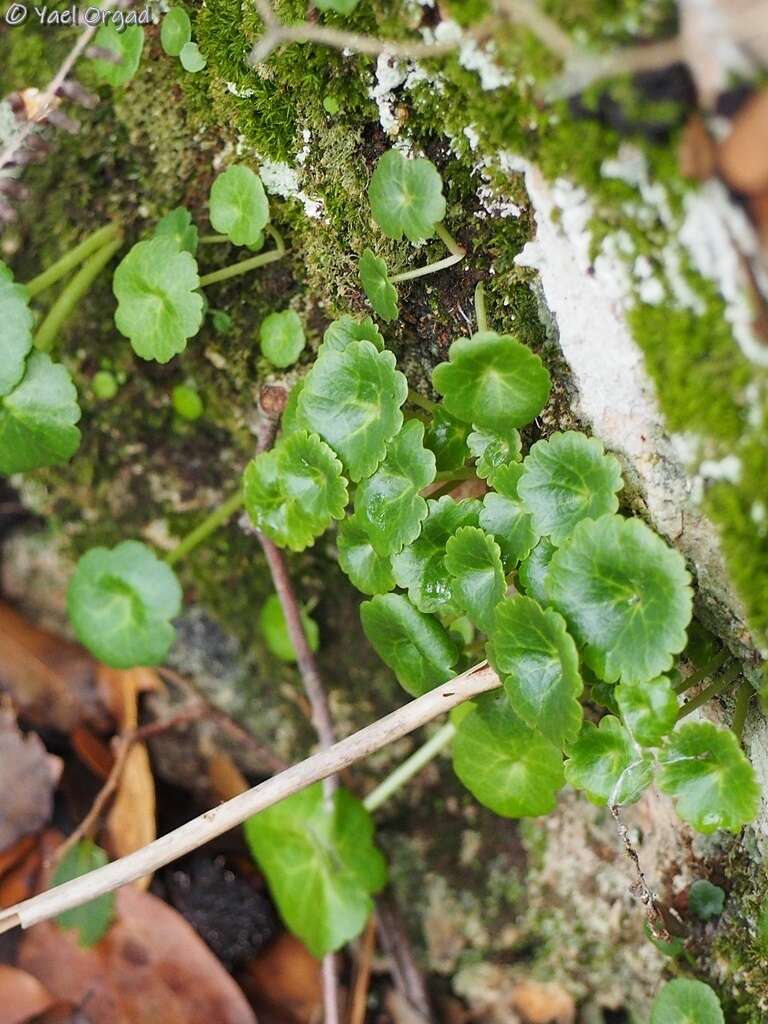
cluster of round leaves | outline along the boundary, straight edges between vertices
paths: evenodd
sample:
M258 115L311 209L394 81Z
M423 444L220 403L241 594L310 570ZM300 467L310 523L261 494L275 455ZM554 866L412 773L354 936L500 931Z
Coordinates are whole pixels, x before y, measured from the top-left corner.
M541 411L549 396L549 374L537 356L514 338L485 331L452 344L448 361L435 368L432 382L444 399L427 426L419 417L402 418L407 386L373 324L346 318L330 326L311 370L292 394L277 448L253 461L244 481L246 506L255 523L277 543L300 551L338 518L339 563L356 587L371 597L360 608L365 634L408 692L416 697L465 668L465 656L487 637L487 657L503 681L503 689L455 712L454 769L480 801L504 816L540 815L552 809L557 791L567 780L597 803L625 804L636 800L653 779L676 800L681 816L701 831L738 828L755 815L758 792L752 770L732 732L700 721L678 725L678 697L667 674L685 647L692 606L690 580L681 557L640 521L619 516L620 465L597 440L569 430L536 442L523 460L519 430ZM470 463L489 488L482 499L424 498L423 491L441 474L464 473ZM585 723L582 699L584 687L608 686L616 713ZM296 460L294 452L310 448L318 457Z
M80 432L77 426L80 416L76 390L69 373L63 365L55 362L45 353L33 350L33 317L25 288L15 282L9 268L0 260L0 319L3 336L3 356L0 368L0 474L11 474L66 462L80 446Z
M196 43L192 41L192 29L189 16L183 8L175 7L168 10L163 19L161 30L161 44L166 54L178 58L185 71L192 73L197 73L205 68L206 62Z
M198 231L186 209L181 207L172 211L159 222L152 237L135 244L118 266L114 274L113 288L118 304L114 319L118 330L129 339L135 352L142 358L164 363L184 350L189 339L197 334L202 323L205 305L200 288L197 260ZM258 249L263 245L265 229L269 221L269 205L263 185L258 175L245 165L233 165L217 177L212 186L209 199L209 215L212 226L235 245Z

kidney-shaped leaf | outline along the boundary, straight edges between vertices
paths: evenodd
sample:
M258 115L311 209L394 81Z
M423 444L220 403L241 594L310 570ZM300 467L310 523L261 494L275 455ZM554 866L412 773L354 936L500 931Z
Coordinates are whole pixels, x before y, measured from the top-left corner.
M285 368L294 364L305 347L306 341L301 319L293 309L270 313L262 323L260 329L260 342L262 353L273 366Z
M80 444L80 432L75 425L80 418L76 389L67 370L61 365L53 362L45 353L34 352L27 360L24 374L20 382L0 400L0 472L7 475L65 462L74 454Z
M321 354L307 377L299 399L299 412L304 421L332 447L342 460L351 479L356 482L372 474L385 455L387 445L403 425L403 416L400 408L406 399L408 387L405 376L395 369L395 356L389 351L379 352L370 341L350 342L343 351L328 350Z
M618 508L616 493L622 486L621 467L614 457L606 454L600 441L575 431L568 431L537 442L532 447L524 463L524 472L519 484L519 491L533 517L538 533L549 537L556 546L562 543L572 532L577 523L586 518L596 519L605 514L615 513Z
M505 695L492 693L480 698L458 719L457 733L453 742L453 765L457 776L478 801L498 815L515 818L544 815L554 809L557 792L564 783L562 756L557 748L543 736L530 728L514 713Z
M688 910L701 920L705 921L713 919L721 915L724 909L726 900L726 893L722 888L705 879L697 879L690 887L688 891Z
M343 350L350 342L364 340L371 341L379 351L385 348L384 339L370 316L360 319L348 315L344 315L332 322L324 332L322 350L329 349Z
M521 455L521 436L517 430L511 429L502 435L490 430L476 429L471 432L466 440L472 456L477 460L476 467L477 474L480 478L488 480L489 485L494 486L494 475L502 467L511 465L520 461Z
M32 330L33 318L28 303L27 293L23 286L14 282L10 269L0 260L0 324L2 324L2 356L0 360L0 397L9 393L20 381L24 375L26 358L32 347Z
M686 629L691 617L692 595L683 558L641 521L612 515L596 520L585 519L577 525L571 537L553 556L550 564L548 586L551 601L566 619L577 641L585 647L584 659L600 678L608 682L621 681L639 682L654 678L672 667L673 655L685 649Z
M373 647L382 659L395 673L402 686L413 696L420 696L451 677L458 658L458 649L453 639L435 618L418 611L405 596L398 594L377 595L361 605L360 612L364 630Z
M366 248L360 256L358 267L358 271L361 283L368 299L377 315L387 322L395 320L399 316L398 293L396 287L390 280L387 266L385 261L374 254L371 249Z
M653 775L653 764L649 757L641 752L628 732L614 716L605 716L597 726L586 721L565 765L566 780L575 788L583 790L591 801L599 805L624 805L636 802L650 783Z
M578 737L582 719L582 708L578 699L583 689L575 643L567 632L565 621L553 609L542 609L532 598L514 597L503 601L496 609L495 623L489 646L489 659L504 681L504 686L514 711L530 726L538 730L557 746L569 746Z
M102 895L71 910L61 913L55 920L62 929L71 929L77 932L78 943L83 947L90 947L97 943L106 932L114 918L115 893L111 892ZM57 886L84 875L103 866L108 863L108 855L89 838L84 838L69 849L58 865L51 880L51 886Z
M164 661L175 638L175 631L171 621L181 610L182 590L172 569L141 542L128 540L111 549L100 547L92 548L81 557L69 585L67 599L69 617L78 638L99 660L115 668L160 664Z
M680 978L670 981L663 985L652 1004L650 1024L725 1024L725 1019L718 999L711 987L697 980Z
M191 24L189 16L183 8L173 7L167 11L162 21L160 38L162 47L166 54L177 57L181 54L182 49L191 39Z
M117 62L99 58L92 60L92 67L100 80L112 86L122 86L133 78L139 66L144 44L144 29L137 25L130 25L119 31L116 25L110 21L100 26L93 40L94 47L111 51L116 55Z
M345 518L340 525L337 540L340 566L355 587L363 593L370 595L386 593L394 589L395 583L389 558L378 554L373 548L369 535L354 515Z
M187 339L195 335L199 329L203 319L203 297L197 290L199 283L196 261L190 253L179 249L176 239L163 235L135 244L118 266L113 279L113 290L119 304L114 319L118 330L129 339L134 350L140 357L164 363L186 348Z
M385 457L372 476L360 483L355 496L355 509L358 522L367 532L374 548L380 555L390 555L398 551L418 537L422 520L427 516L427 504L419 491L432 482L435 476L435 459L433 453L423 446L424 426L419 420L410 420L390 442Z
M682 725L669 739L660 754L659 788L676 800L677 811L681 818L702 833L711 833L720 828L735 832L755 818L759 807L760 791L753 768L732 730L717 727L712 722L693 722Z
M233 165L217 177L210 190L209 207L210 222L216 231L226 235L235 245L251 246L256 244L269 220L269 203L261 179L255 172L243 165Z
M506 586L499 547L491 536L477 526L463 526L446 543L445 566L451 578L452 597L476 626L488 634L493 629L495 609L504 596Z
M428 513L416 541L392 557L392 567L398 586L407 589L411 601L424 613L433 612L450 605L452 597L452 582L445 565L446 544L459 528L465 526L477 526L481 503L474 499L457 501L449 496L444 496L438 500L431 499L427 501Z
M344 946L362 931L373 909L371 895L383 887L387 879L386 862L374 843L372 819L361 803L345 789L336 790L329 808L320 783L316 783L248 819L245 825L245 833L251 852L266 876L270 891L288 928L304 942L314 956L319 958Z
M259 626L269 651L284 662L296 662L296 653L288 629L280 598L275 594L271 594L263 604L259 613ZM300 607L300 618L309 649L315 652L319 649L319 632L317 624L304 609Z
M347 501L347 490L341 464L332 451L318 436L299 429L280 439L272 450L258 455L248 464L243 479L245 507L254 524L279 546L301 552L327 529L333 519L342 519Z
M524 469L519 463L499 467L492 476L497 492L489 492L484 496L479 525L494 536L499 546L505 570L507 573L530 554L539 537L527 508L518 495L518 482Z
M177 207L164 216L157 224L154 233L155 237L169 237L175 241L180 251L185 251L195 256L198 246L198 230L192 219L190 212L186 207Z
M540 412L546 403L550 388L549 373L537 355L511 336L501 336L489 330L455 341L449 349L449 361L436 366L431 377L436 390L443 395L445 408L456 418L505 436L512 429L527 424Z
M646 746L657 746L661 741L675 726L678 712L678 699L670 680L665 676L660 676L654 679L641 682L625 682L616 687L614 693L624 723L639 744Z
M384 233L391 238L398 240L405 236L412 242L424 241L434 235L435 227L445 216L446 204L442 192L442 178L433 163L425 159L409 159L397 150L389 150L379 159L369 186L369 197L374 218Z

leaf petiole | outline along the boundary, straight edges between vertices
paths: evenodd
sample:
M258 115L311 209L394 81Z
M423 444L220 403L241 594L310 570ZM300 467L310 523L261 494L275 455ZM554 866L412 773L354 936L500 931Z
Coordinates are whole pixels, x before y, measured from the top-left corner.
M389 774L363 801L364 807L370 812L374 812L403 787L450 743L456 732L454 725L449 722L444 725L426 742Z
M474 294L474 301L478 332L486 332L488 328L484 287L483 282L479 281L476 286Z
M705 666L680 681L674 688L677 694L682 694L704 680L712 676L731 656L731 652L726 648L715 657Z
M121 228L118 222L112 222L97 230L71 249L44 271L25 284L30 299L54 284L108 242L116 239L121 232Z
M219 527L225 524L235 512L243 506L244 500L242 491L238 490L214 510L196 527L185 536L174 549L169 552L165 559L166 565L173 566L204 541Z
M714 681L684 705L677 714L677 721L679 721L707 703L713 698L730 689L735 681L741 675L740 666L735 665L720 679Z
M413 404L418 406L433 415L438 406L436 403L421 394L413 388L408 388L408 401Z
M749 705L755 693L753 686L745 679L741 683L737 692L736 701L731 728L739 741L742 742L743 730Z
M440 260L412 270L402 272L389 278L390 283L394 284L432 274L456 264L465 257L466 251L450 234L442 225L438 224L435 228L436 233L446 246L451 255Z
M88 291L98 276L122 245L123 237L121 232L116 237L90 256L63 289L39 327L33 343L39 351L48 352L52 349L58 333L80 300Z
M209 234L200 236L198 240L200 244L219 244L230 243L230 240L227 235L221 234Z
M199 280L199 287L203 288L212 284L227 280L281 259L286 250L282 236L273 226L267 225L266 230L276 242L276 248L218 270L203 276Z

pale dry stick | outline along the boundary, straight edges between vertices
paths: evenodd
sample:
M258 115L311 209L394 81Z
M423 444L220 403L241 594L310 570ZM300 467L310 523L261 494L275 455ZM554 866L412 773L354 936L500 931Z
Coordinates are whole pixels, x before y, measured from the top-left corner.
M611 804L610 811L616 823L619 837L624 847L625 851L635 870L637 881L633 889L646 908L646 912L648 923L655 937L660 939L669 938L665 916L655 894L649 887L644 873L641 866L639 856L629 835L629 830L621 819L619 806Z
M500 679L486 663L482 663L335 744L330 749L321 751L240 795L208 811L143 848L92 872L56 887L0 912L0 933L17 926L25 928L49 919L156 871L242 823L248 818L317 782L342 770L412 732L458 705L500 686Z
M51 112L58 92L97 31L98 25L92 25L86 27L81 33L54 76L39 98L35 120L23 122L15 134L0 152L0 170L7 166L39 122L43 121ZM106 0L101 6L101 11L107 11L118 5L119 0Z

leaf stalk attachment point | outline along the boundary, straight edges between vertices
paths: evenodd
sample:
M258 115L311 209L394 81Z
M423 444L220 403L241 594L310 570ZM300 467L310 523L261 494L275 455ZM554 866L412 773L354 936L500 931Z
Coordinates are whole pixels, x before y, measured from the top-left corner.
M287 250L281 234L269 224L265 230L269 233L276 243L276 248L202 276L199 280L199 287L203 288L222 281L227 280L281 259Z

